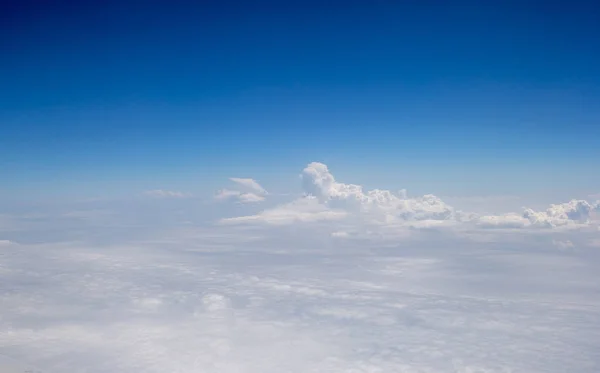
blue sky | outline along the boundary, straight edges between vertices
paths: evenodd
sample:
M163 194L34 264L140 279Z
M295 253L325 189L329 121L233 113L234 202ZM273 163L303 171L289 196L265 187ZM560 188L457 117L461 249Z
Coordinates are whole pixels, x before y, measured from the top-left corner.
M9 196L79 195L86 196L125 194L159 188L211 193L229 176L253 177L273 191L297 188L297 173L310 161L321 161L331 166L339 177L371 187L404 188L420 193L458 195L550 193L579 196L600 191L600 176L596 173L600 138L600 27L597 22L600 8L592 2L434 2L244 2L199 2L193 5L106 1L97 4L37 3L3 4L1 14L0 105L1 189Z

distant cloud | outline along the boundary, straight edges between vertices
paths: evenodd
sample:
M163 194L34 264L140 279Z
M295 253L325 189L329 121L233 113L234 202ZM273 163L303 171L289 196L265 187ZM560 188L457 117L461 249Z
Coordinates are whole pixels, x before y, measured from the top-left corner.
M184 193L179 191L159 190L153 190L145 191L143 194L150 197L165 198L185 198L190 197L192 196L188 193Z
M231 177L230 180L240 185L248 188L253 190L259 194L264 195L268 194L266 190L255 180L250 178L235 178Z
M204 372L208 373L351 372L549 372L593 372L597 355L590 346L599 345L600 229L594 214L599 204L577 200L540 209L502 214L463 212L436 195L414 196L401 191L371 190L338 181L324 164L310 164L300 173L305 195L292 194L281 204L273 193L272 205L201 206L183 199L163 204L149 198L79 203L51 204L0 214L0 372L5 354L49 372ZM256 189L232 181L233 187L219 191L215 198L243 203L269 198ZM160 197L178 196L184 193L162 191L151 193ZM249 211L243 216L226 215L232 211ZM539 359L542 350L553 359Z
M558 248L562 250L565 250L574 248L574 244L569 240L556 240L556 239L552 241L554 245Z
M215 195L215 199L220 201L233 200L237 201L241 203L247 203L260 202L264 201L265 197L263 195L259 195L254 193L244 193L239 191L233 190L224 189L219 191Z
M330 210L319 204L317 200L313 198L303 198L273 209L268 209L257 215L224 219L220 222L227 224L236 223L263 223L277 225L282 225L291 224L297 222L313 222L329 220L337 220L346 217L347 213L343 211L336 211Z
M233 200L239 203L255 203L264 201L268 193L256 180L249 178L232 178L229 179L238 185L237 186L247 190L246 191L223 189L218 191L215 195L215 199L222 201Z
M501 215L483 215L457 210L435 195L430 194L418 197L408 198L406 190L402 189L397 193L386 190L377 189L366 191L359 185L338 182L325 164L314 162L307 165L300 175L301 183L306 196L289 203L265 210L255 215L223 219L221 223L236 224L262 223L278 225L329 220L340 221L371 232L382 229L388 232L394 227L403 228L429 229L447 227L457 227L511 229L526 229L576 228L587 226L593 223L600 209L600 202L592 203L582 200L573 200L565 203L552 205L544 211L536 211L528 208L522 213L509 213ZM240 199L239 192L222 191L222 196L233 195ZM252 185L253 179L242 179L247 186Z

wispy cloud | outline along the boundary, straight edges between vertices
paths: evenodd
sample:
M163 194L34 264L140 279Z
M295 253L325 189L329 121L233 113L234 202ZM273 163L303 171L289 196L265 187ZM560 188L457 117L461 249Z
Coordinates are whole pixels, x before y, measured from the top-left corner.
M157 190L153 190L145 191L143 194L146 196L160 198L184 198L191 197L191 194L178 191L174 191L164 190L159 189Z
M268 194L266 190L255 180L250 178L239 178L231 177L230 180L240 185L248 188L254 191L259 194L264 195Z
M214 199L222 201L233 200L239 203L255 203L264 201L268 193L256 180L249 178L230 178L237 186L245 190L245 191L226 189L218 190L214 197Z

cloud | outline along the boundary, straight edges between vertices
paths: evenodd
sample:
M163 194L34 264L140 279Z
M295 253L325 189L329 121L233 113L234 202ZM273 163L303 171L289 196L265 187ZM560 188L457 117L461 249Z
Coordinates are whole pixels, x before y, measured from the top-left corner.
M415 198L406 198L406 190L401 190L397 195L389 191L377 189L365 192L360 185L338 183L325 164L313 162L306 167L300 175L305 196L291 203L282 205L262 212L257 215L224 220L228 222L261 222L273 224L290 224L296 222L308 222L318 220L338 220L346 217L362 219L365 223L394 224L411 221L446 220L462 219L465 215L461 212L457 211L434 195L427 195Z
M255 203L264 201L268 193L258 182L250 178L231 178L229 179L246 190L246 191L223 189L217 192L214 197L216 200L223 201L233 200L239 203Z
M522 217L528 219L531 225L541 227L556 227L574 224L588 224L596 215L600 210L600 201L592 204L584 200L573 200L562 204L553 204L546 210L542 212L537 212L531 209L526 209Z
M280 225L321 221L337 221L341 224L350 225L356 230L385 232L389 235L393 230L412 229L494 229L503 230L526 229L564 229L585 227L593 223L596 215L600 210L600 202L592 203L582 200L574 200L561 204L552 205L545 211L526 209L521 213L516 212L499 215L485 215L457 210L435 195L429 194L422 196L408 198L406 190L402 189L397 193L387 190L376 189L365 191L360 185L338 182L325 164L314 162L307 165L300 174L301 184L305 196L294 201L265 210L254 215L222 219L221 223L234 224L273 224ZM393 232L392 237L398 236Z
M552 243L558 248L562 250L565 250L574 248L574 246L573 242L569 240L565 240L553 239Z
M227 224L250 223L263 223L277 225L285 225L300 222L306 223L331 220L338 220L347 216L347 212L339 210L331 210L318 203L317 199L310 197L306 197L278 207L274 209L268 209L256 215L222 219L220 223Z
M320 203L327 207L343 209L369 215L374 218L380 217L384 220L394 219L407 220L445 220L453 218L455 214L454 210L433 194L411 199L406 198L406 191L402 189L398 196L390 191L377 189L364 192L361 186L353 184L346 184L337 182L325 164L313 162L304 169L301 175L302 185L306 194L316 197Z
M517 246L467 242L445 235L441 241L403 242L385 248L368 242L351 240L353 232L323 235L311 228L324 222L311 220L312 224L297 224L297 229L269 228L260 239L249 241L243 239L256 231L224 226L196 227L192 237L176 231L169 235L152 233L143 240L122 241L109 245L90 244L86 241L30 244L2 248L0 266L0 351L23 365L42 367L48 372L151 372L259 373L476 372L569 372L596 373L597 354L593 346L600 344L600 304L596 298L600 287L600 261L575 250L557 250L545 241L530 240ZM290 210L312 213L328 211L314 197L301 200L302 206L288 206ZM559 241L568 242L576 236L564 234ZM553 359L539 359L540 350ZM112 229L95 233L112 236Z
M145 191L144 194L146 196L158 198L186 198L191 196L190 194L177 191L162 190L158 189L159 190L153 190Z
M192 199L175 208L139 197L129 204L100 202L25 210L26 219L10 213L20 226L3 231L1 239L19 243L0 246L0 353L50 372L203 372L207 373L482 372L572 372L595 373L598 359L594 346L600 344L600 257L596 248L600 234L591 210L577 202L537 212L573 222L566 225L587 229L565 229L561 226L535 226L523 214L481 215L460 212L438 197L368 191L343 184L331 176L330 191L314 190L275 207L198 205ZM257 211L252 215L229 218L215 224L225 211ZM538 359L541 350L553 359Z
M250 178L237 178L231 177L230 180L240 185L250 189L257 193L257 194L266 195L268 194L266 190L255 180Z
M234 200L240 203L249 203L260 202L264 201L265 197L263 195L259 195L254 193L248 193L250 192L244 193L239 191L224 189L216 193L214 199L222 201L230 200Z

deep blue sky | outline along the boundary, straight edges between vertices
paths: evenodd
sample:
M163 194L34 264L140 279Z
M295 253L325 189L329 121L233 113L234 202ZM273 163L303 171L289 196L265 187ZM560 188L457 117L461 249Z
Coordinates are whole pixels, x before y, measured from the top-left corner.
M228 176L255 177L274 189L296 184L295 175L310 161L327 162L341 179L370 187L405 188L442 194L502 194L551 189L571 189L576 193L600 191L600 7L597 2L559 1L337 1L217 2L95 1L51 2L13 1L0 5L0 188L9 194L80 193L93 195L153 189L213 190Z

